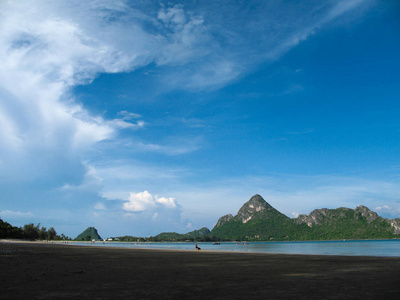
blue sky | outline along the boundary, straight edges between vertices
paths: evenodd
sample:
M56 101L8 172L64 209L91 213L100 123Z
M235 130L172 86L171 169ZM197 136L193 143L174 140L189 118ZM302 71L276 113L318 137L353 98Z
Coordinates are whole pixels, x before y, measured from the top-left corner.
M212 228L221 215L234 213L256 192L273 206L290 217L324 207L331 208L365 205L387 218L400 217L399 171L400 93L400 25L398 1L348 0L342 1L96 1L3 1L0 5L0 189L0 217L16 226L34 222L74 237L89 226L95 226L102 236L134 235L141 236L154 235L164 231L186 232L206 226Z

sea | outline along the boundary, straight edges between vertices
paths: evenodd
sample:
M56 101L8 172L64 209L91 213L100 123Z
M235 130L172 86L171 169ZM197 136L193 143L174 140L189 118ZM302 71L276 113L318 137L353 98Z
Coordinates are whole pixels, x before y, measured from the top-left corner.
M198 242L197 246L206 251L221 251L236 252L259 253L293 254L314 255L331 255L356 256L400 257L400 239L392 239L388 240L351 240L329 241L310 241L288 242L222 242L218 244L207 242ZM181 250L195 250L195 243L185 242L178 243L168 242L136 243L118 242L97 242L93 243L81 242L72 242L76 245L95 247L118 247L134 249L158 249Z

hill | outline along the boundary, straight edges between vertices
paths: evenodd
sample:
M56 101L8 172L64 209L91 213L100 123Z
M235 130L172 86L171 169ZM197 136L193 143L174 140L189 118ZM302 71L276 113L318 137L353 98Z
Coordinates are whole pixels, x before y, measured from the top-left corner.
M195 230L187 233L185 234L181 234L174 232L167 232L161 233L153 238L153 240L158 241L185 241L189 240L191 241L208 240L208 237L210 233L209 229L205 227L204 227L199 230Z
M380 217L377 213L372 211L364 206L359 206L354 209L345 208L329 209L325 208L313 210L309 215L301 215L295 219L296 224L306 224L311 230L311 239L328 239L366 239L389 238L399 237L400 233L400 219L395 219L391 220Z
M89 227L85 230L74 239L76 241L85 241L98 240L102 240L102 239L98 233L96 228L92 227Z
M218 239L227 240L278 240L291 239L301 238L301 236L308 230L302 225L297 225L292 219L281 213L265 201L259 194L255 195L241 207L236 216L226 215L220 218L210 234ZM302 235L298 235L301 231Z
M294 219L289 218L274 208L269 204L259 195L255 195L241 207L236 216L226 215L220 218L215 226L210 233L211 239L228 240L321 240L346 239L362 239L393 238L400 237L400 219L387 220L381 217L376 213L364 206L360 206L355 209L346 208L328 209L325 208L313 210L309 215L301 215Z

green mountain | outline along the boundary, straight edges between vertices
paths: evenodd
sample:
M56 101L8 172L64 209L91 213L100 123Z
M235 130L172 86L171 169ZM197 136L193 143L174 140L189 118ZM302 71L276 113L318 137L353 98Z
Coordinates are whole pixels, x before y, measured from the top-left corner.
M381 217L364 206L360 206L353 210L348 208L328 209L324 208L315 210L308 215L301 215L293 220L278 211L270 205L259 195L255 195L241 207L236 216L226 215L220 218L215 226L210 233L211 239L228 240L320 240L345 239L392 238L400 237L400 219L387 220Z
M306 226L296 225L294 221L271 206L259 195L255 195L241 207L236 216L226 215L220 218L210 234L221 240L281 240L288 239L289 234L292 240L301 237L296 235L300 232L306 231Z
M204 227L199 230L195 230L187 233L185 234L181 234L174 232L167 232L161 233L153 238L154 240L159 241L181 241L192 240L190 241L199 240L207 240L210 233L209 229L205 227Z
M377 213L370 210L364 206L359 206L354 209L355 210L347 208L327 209L325 208L313 210L309 215L301 215L295 219L296 224L302 225L305 224L311 229L311 234L310 239L318 239L322 240L337 239L367 239L390 238L400 237L400 219L395 219L391 220L380 217Z
M96 228L92 227L89 227L85 230L74 239L74 240L79 241L87 241L98 240L102 240L102 239L98 233Z

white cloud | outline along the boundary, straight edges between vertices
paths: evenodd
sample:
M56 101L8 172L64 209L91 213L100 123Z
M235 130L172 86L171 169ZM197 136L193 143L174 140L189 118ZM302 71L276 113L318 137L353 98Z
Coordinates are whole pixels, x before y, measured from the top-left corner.
M379 206L375 207L375 209L379 214L389 218L400 218L400 206L396 203L396 205L393 205L398 207L394 207L387 205Z
M137 129L144 128L145 124L146 123L142 120L137 120L135 123L131 121L135 119L140 119L143 117L139 114L129 112L125 110L126 111L122 111L118 112L118 116L120 116L123 118L117 118L110 121L107 121L107 124L117 129L121 128L122 129L128 129L126 128Z
M115 132L120 129L136 129L145 127L145 121L128 122L141 116L125 111L120 112L122 119L106 120L98 116L94 116L82 105L77 103L69 91L78 84L88 83L101 72L121 72L134 69L155 61L160 65L173 64L202 55L198 50L197 43L202 43L202 23L195 17L186 17L182 7L162 8L157 19L128 6L125 1L114 1L112 6L103 1L67 1L48 2L40 1L7 1L1 3L0 34L0 54L3 62L0 66L0 124L2 129L0 133L0 152L3 157L13 157L17 161L23 161L22 156L34 149L49 156L60 149L69 155L78 157L95 143L115 137ZM193 148L175 148L159 146L156 151L177 154L191 152ZM145 23L160 26L161 21L166 31L161 30L159 34L145 31ZM7 159L9 165L3 168L11 168L12 159Z
M129 197L129 201L123 204L123 208L125 211L132 212L141 212L155 207L156 203L153 197L148 191L143 191L145 192L135 193L131 192Z
M269 56L278 57L312 33L313 29L361 5L363 1L341 2L334 7L324 9L321 17L290 18L291 23L285 24L282 36L277 37L263 21L266 15L275 20L274 12L265 9L256 15L253 23L260 26L247 26L238 19L232 23L233 29L211 12L200 10L195 13L190 6L160 6L156 16L139 5L130 5L125 1L113 1L112 5L103 1L28 1L6 1L1 3L0 34L0 54L2 61L0 68L0 94L3 98L0 107L0 122L2 127L0 151L6 153L16 149L26 149L32 147L45 148L54 147L81 151L100 141L113 138L116 130L127 128L142 128L145 124L142 120L135 123L127 122L128 118L137 118L135 114L122 112L123 118L109 121L92 115L69 95L68 91L77 84L88 83L102 72L114 73L134 70L152 62L172 68L167 70L168 75L162 78L172 87L200 88L221 86L239 77L255 64ZM234 17L229 12L230 6L222 6L218 13L229 20ZM164 147L158 147L157 151L184 153L192 150L175 151ZM262 42L259 50L262 54L251 55L255 44L259 44L261 38ZM220 33L220 40L214 37ZM241 42L245 37L247 42Z
M107 209L105 205L102 203L96 203L95 207L94 205L95 210L105 211Z
M176 208L176 202L175 198L170 197L168 198L164 197L160 197L156 196L155 198L156 202L161 204L165 206L165 207L172 208Z
M382 206L384 207L379 206L375 208L375 209L379 211L382 210L392 210L393 208L387 205Z
M0 135L1 141L0 152L6 153L11 149L18 149L22 155L31 149L40 149L45 152L60 148L66 151L74 151L86 148L99 141L112 137L114 129L105 122L102 118L94 117L80 105L75 104L73 99L67 93L70 87L92 79L100 71L115 70L114 62L110 57L113 51L87 35L77 23L69 19L63 19L52 4L43 2L17 1L19 2L1 2L2 13L0 23L0 55L4 62L0 67L0 94L2 98L0 105L0 114L5 134Z
M154 213L151 219L152 219L153 222L157 222L159 218L159 213Z
M198 142L202 139L197 139L195 138L191 140L182 140L181 138L182 144L180 144L174 141L170 145L154 144L149 143L147 144L140 142L137 145L137 149L141 149L143 151L147 151L156 152L168 155L173 155L171 156L185 154L197 151L200 147L200 143Z
M97 192L102 188L103 184L103 178L101 178L98 174L97 170L92 166L86 163L84 163L84 164L86 168L86 172L82 181L79 185L65 184L62 186L60 190L64 192L85 191L92 191Z
M380 215L387 218L400 218L400 206L397 201L393 206L385 205L375 207L375 209L379 214Z
M135 129L143 128L145 126L145 122L143 121L138 121L135 123L128 122L122 119L114 119L111 121L106 122L116 128L120 128L124 129L128 128Z
M161 22L160 31L164 33L162 38L163 44L163 48L161 52L157 53L156 63L160 65L173 64L181 64L186 63L196 58L202 57L212 50L205 48L205 44L209 46L210 37L204 24L203 17L192 14L190 15L180 6L173 6L175 7L161 8L158 13L158 18Z
M123 210L130 212L141 212L155 209L161 207L171 208L173 209L177 208L177 204L175 198L169 197L163 197L153 196L147 191L136 193L130 192L129 201L123 204Z
M30 218L34 216L32 212L25 212L9 210L2 210L4 211L0 211L0 217L4 220L7 218L17 219L22 218Z
M123 117L123 120L128 120L142 118L142 115L136 113L132 113L125 110L123 111L118 112L118 116L119 115Z
M168 24L173 24L173 26L181 26L185 24L186 22L186 18L184 12L184 11L181 6L177 5L173 7L160 9L157 16L163 23Z

